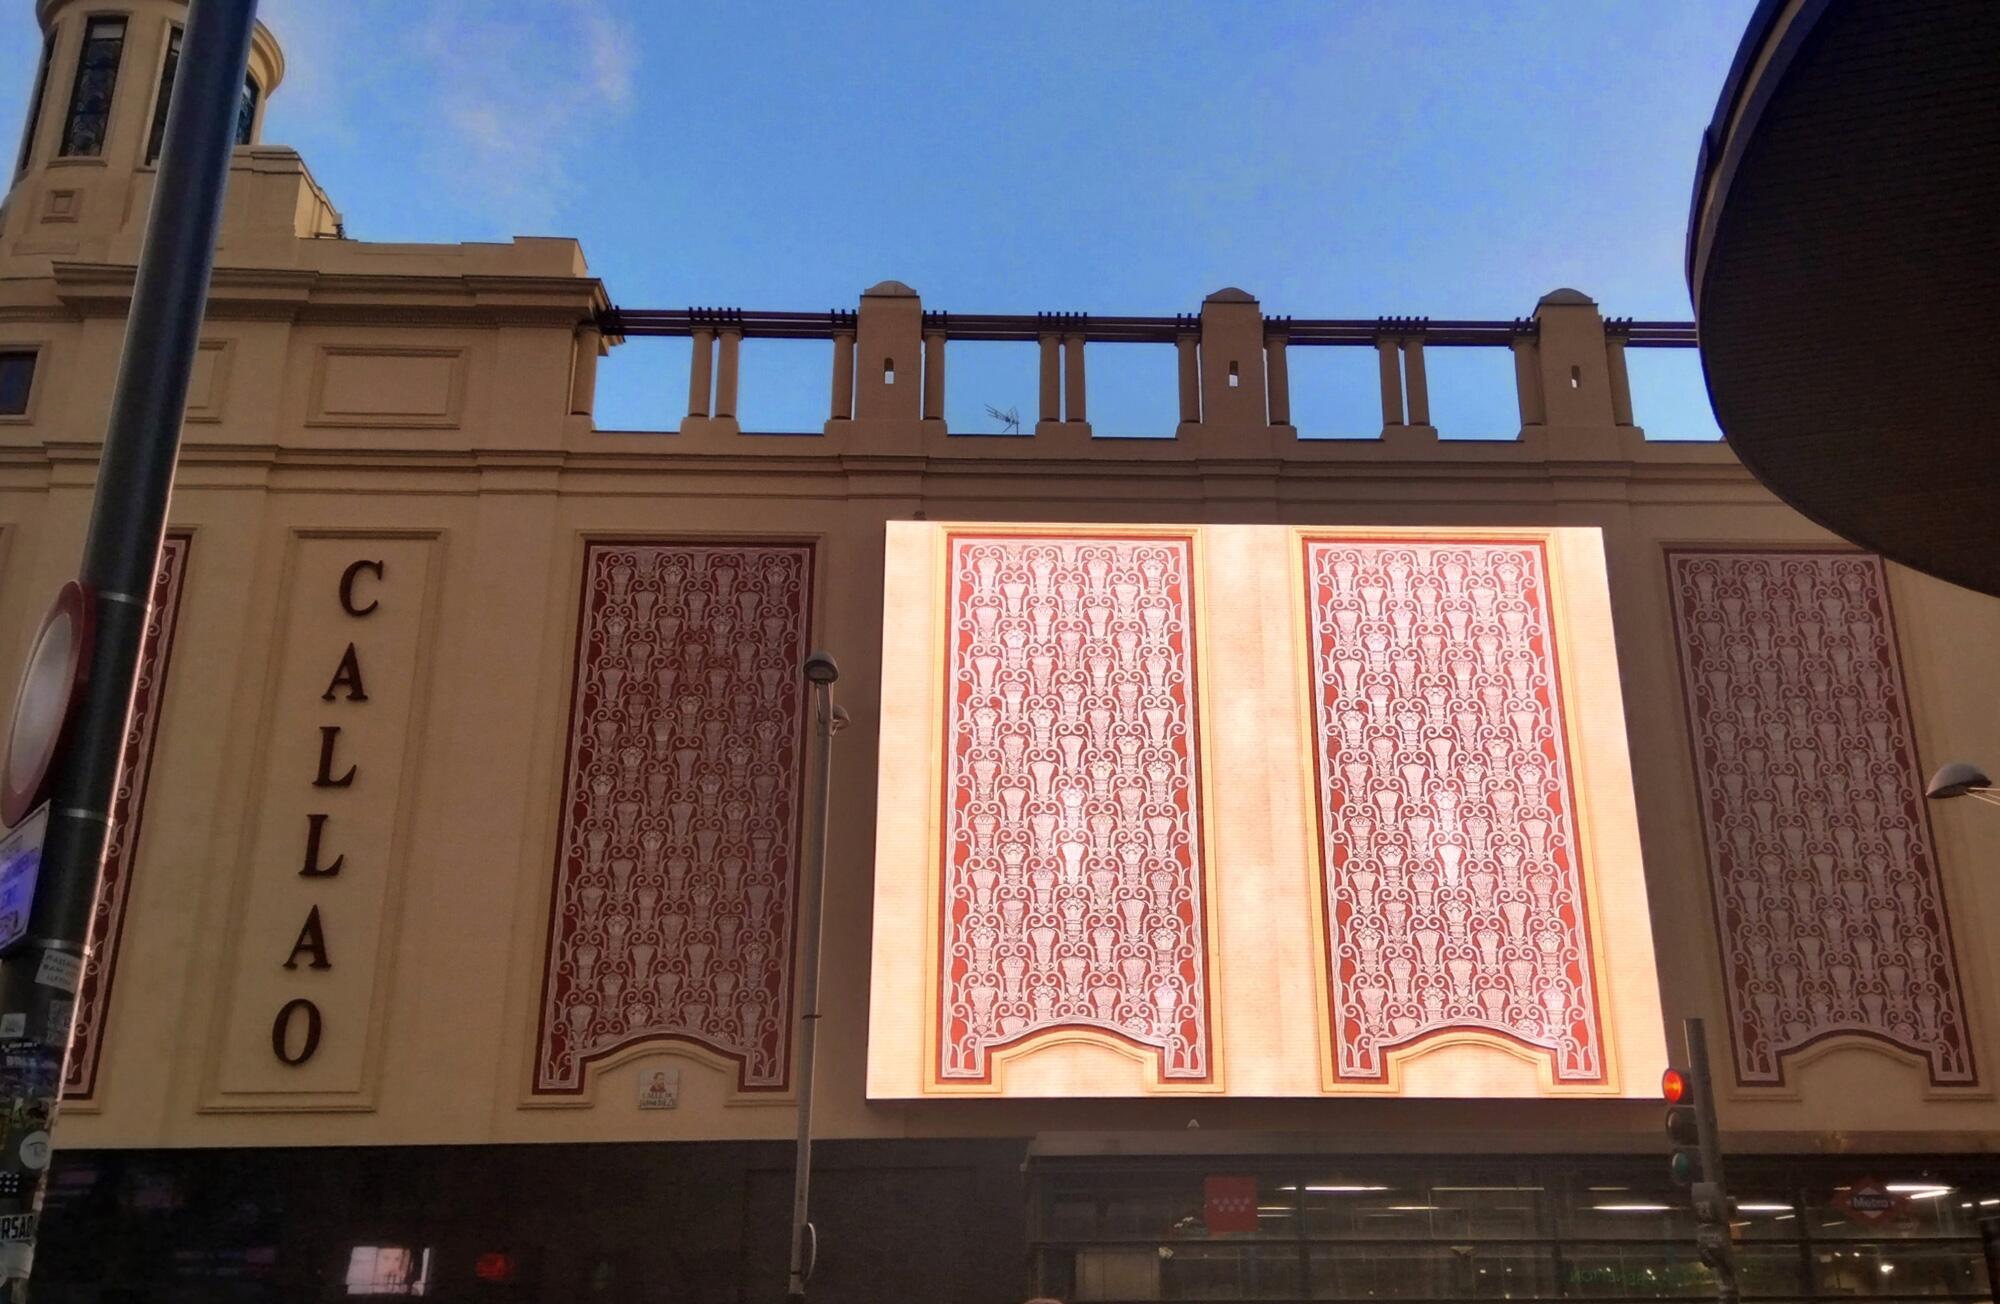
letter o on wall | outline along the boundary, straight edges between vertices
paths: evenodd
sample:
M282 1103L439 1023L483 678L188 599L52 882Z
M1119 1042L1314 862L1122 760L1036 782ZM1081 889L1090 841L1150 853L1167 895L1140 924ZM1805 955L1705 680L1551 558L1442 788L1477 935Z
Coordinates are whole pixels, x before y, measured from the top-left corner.
M308 998L295 998L283 1006L276 1016L272 1028L272 1049L277 1059L288 1066L296 1067L304 1064L312 1058L318 1049L322 1033L322 1017L316 1004ZM292 1027L296 1016L302 1012L304 1016L304 1032L303 1041L295 1055L290 1049Z

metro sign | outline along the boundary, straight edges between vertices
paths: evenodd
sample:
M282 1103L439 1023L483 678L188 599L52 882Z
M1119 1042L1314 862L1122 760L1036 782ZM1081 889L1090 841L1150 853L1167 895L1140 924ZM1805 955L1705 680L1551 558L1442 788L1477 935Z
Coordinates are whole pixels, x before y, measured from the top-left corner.
M1867 1225L1879 1224L1900 1213L1906 1201L1872 1178L1857 1181L1844 1191L1837 1192L1833 1203L1851 1220Z

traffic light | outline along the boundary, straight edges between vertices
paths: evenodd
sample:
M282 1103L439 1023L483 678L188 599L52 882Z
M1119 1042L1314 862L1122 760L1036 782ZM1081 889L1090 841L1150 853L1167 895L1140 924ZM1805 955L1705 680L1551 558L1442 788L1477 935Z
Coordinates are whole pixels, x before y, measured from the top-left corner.
M1662 1075L1662 1094L1669 1106L1665 1115L1665 1129L1673 1148L1670 1154L1670 1171L1673 1181L1680 1186L1691 1186L1702 1174L1700 1148L1700 1120L1692 1098L1692 1081L1687 1071L1669 1067Z
M1731 1304L1740 1299L1733 1251L1731 1221L1736 1207L1727 1194L1703 1024L1697 1017L1686 1020L1688 1068L1667 1068L1660 1084L1667 1107L1664 1124L1671 1145L1670 1172L1676 1184L1689 1188L1690 1203L1696 1224L1696 1246L1700 1260L1714 1274L1719 1299Z

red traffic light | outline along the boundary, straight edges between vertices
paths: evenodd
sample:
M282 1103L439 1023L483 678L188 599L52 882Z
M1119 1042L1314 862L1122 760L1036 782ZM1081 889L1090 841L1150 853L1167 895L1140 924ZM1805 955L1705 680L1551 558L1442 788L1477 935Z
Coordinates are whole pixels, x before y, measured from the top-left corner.
M475 1278L483 1282L493 1284L504 1284L514 1282L516 1266L513 1255L503 1252L487 1252L479 1255L475 1261L473 1270Z
M1661 1083L1662 1096L1668 1104L1678 1104L1688 1099L1691 1094L1691 1084L1688 1075L1681 1069L1669 1068L1663 1072Z

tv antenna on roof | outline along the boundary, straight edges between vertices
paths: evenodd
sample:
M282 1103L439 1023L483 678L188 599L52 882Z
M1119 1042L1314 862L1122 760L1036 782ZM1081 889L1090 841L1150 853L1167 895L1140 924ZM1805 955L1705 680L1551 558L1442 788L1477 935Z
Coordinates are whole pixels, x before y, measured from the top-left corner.
M1020 431L1020 420L1017 407L1011 406L1004 411L988 403L986 410L990 417L1001 423L1003 433L1019 435Z

